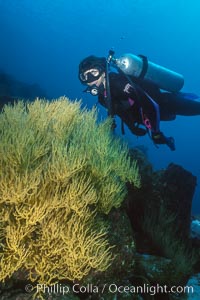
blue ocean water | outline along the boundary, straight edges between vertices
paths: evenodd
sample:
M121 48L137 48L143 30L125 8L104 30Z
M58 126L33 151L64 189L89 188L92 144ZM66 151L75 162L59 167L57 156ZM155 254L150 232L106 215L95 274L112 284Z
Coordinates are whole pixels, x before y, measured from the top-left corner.
M18 80L30 83L38 83L45 91L50 99L64 95L72 99L83 99L83 103L89 107L96 103L97 99L82 93L83 88L79 82L77 75L78 65L81 59L91 54L99 56L107 56L109 49L113 47L117 56L129 52L146 55L150 60L183 74L185 81L183 92L193 92L200 95L199 77L200 63L199 55L200 51L200 28L198 23L200 6L199 0L192 0L188 1L178 0L98 0L94 1L90 0L0 0L0 69L12 75ZM161 123L161 130L168 136L173 136L176 141L176 151L172 152L165 146L160 146L158 150L147 137L138 138L134 136L126 128L126 134L123 138L132 146L144 145L148 147L148 155L155 169L165 168L171 162L181 165L198 177L198 184L193 203L193 213L200 213L200 147L199 138L200 116L194 117L178 117L175 121ZM99 115L105 116L105 111L100 107ZM120 126L118 126L116 134L120 134Z

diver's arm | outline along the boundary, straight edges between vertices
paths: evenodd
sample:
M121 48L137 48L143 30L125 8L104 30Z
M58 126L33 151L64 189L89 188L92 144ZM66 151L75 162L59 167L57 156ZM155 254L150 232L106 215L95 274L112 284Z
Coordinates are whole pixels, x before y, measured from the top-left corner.
M140 106L140 110L143 123L145 125L149 132L152 139L155 144L165 144L173 151L175 150L175 146L174 139L171 137L166 137L160 130L160 111L159 106L151 97L151 96L144 91L139 90L137 94ZM132 96L130 92L130 95L132 98L133 94ZM136 92L135 90L134 93Z

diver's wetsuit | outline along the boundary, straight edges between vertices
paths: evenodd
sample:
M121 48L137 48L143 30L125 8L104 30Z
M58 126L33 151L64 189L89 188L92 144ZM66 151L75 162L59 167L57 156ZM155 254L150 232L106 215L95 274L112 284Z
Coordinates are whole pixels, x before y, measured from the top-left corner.
M113 106L114 114L117 114L135 135L144 135L147 131L143 129L140 130L136 125L136 123L144 125L149 128L151 132L159 132L159 120L174 120L177 115L191 116L200 115L200 102L194 100L198 98L198 96L179 92L180 93L161 92L157 85L147 80L139 80L135 78L131 78L134 85L133 87L124 75L117 73L110 73L109 76L110 90ZM99 93L99 101L103 106L107 107L103 93Z

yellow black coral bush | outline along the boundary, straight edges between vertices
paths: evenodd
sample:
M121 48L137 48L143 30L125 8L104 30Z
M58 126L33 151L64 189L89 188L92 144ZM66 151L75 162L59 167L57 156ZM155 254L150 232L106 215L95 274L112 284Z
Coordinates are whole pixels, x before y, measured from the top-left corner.
M19 102L12 107L6 106L0 116L0 261L1 265L0 280L4 280L20 269L25 269L27 273L27 279L47 284L60 279L79 280L93 269L100 271L106 270L112 261L113 253L106 236L106 226L100 221L98 227L95 223L97 212L108 214L112 207L119 207L126 193L125 181L131 181L136 187L141 183L136 165L130 163L126 146L112 136L109 130L109 120L97 125L96 111L82 110L80 101L71 102L65 96L54 101L50 102L38 99L32 103L26 104Z

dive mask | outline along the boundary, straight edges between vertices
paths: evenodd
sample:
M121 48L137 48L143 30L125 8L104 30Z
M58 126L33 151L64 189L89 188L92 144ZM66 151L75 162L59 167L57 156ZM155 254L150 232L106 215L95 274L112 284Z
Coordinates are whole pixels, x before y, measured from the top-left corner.
M103 70L101 70L94 68L95 69L91 69L86 71L79 74L79 78L82 83L85 84L90 83L99 79L103 72Z

